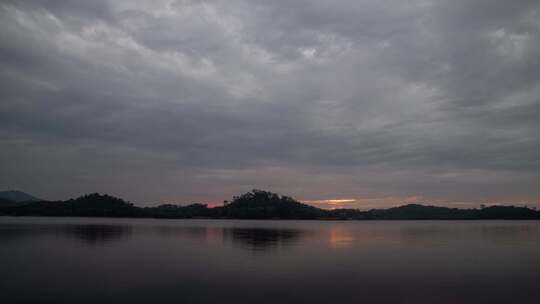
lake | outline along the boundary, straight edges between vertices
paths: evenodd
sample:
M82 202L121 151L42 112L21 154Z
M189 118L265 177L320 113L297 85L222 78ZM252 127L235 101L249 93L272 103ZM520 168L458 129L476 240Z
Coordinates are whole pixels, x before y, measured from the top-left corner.
M540 222L536 221L259 221L237 220L192 220L0 217L0 293L2 303L528 303L540 303Z

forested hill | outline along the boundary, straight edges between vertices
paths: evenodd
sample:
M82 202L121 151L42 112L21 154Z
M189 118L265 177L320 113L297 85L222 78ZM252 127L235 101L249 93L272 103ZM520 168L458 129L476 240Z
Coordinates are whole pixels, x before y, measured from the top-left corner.
M40 201L41 200L29 194L20 191L12 190L8 190L6 191L0 191L0 206L9 204L12 205L22 204L30 202Z
M467 219L540 219L540 212L526 207L504 206L492 206L479 209L461 209L411 204L389 209L376 209L365 211L350 209L325 210L304 204L290 197L260 190L252 191L235 197L229 202L225 201L223 206L210 208L204 204L179 205L167 204L154 207L138 207L122 199L97 193L85 195L78 198L65 201L42 201L32 202L22 205L5 204L0 206L0 215L25 216L77 216L100 217L139 217L162 218L205 218L228 219L313 219L346 220L409 220L446 219L450 220Z

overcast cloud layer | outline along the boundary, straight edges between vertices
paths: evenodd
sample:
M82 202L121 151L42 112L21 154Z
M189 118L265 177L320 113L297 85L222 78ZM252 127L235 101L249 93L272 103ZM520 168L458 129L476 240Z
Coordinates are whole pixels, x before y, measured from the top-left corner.
M0 188L17 188L47 199L62 199L96 191L117 195L139 204L197 201L215 203L255 187L284 193L323 207L384 207L405 202L423 202L460 207L489 203L540 204L540 0L520 0L316 1L120 1L2 0L0 10Z

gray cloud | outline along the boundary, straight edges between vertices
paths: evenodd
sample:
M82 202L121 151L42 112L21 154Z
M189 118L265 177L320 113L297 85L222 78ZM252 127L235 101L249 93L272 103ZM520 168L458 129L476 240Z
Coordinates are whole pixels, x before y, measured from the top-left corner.
M166 201L217 201L254 187L267 188L312 201L356 197L359 206L419 197L442 204L491 202L540 203L540 56L540 6L537 1L358 1L285 1L3 1L0 5L0 140L2 167L0 186L7 188L19 188L53 200L91 191L111 192L142 204Z

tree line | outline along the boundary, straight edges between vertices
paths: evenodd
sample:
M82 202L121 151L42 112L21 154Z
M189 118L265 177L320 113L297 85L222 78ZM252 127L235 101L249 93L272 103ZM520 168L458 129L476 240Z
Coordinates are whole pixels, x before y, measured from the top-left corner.
M96 217L140 217L181 219L198 218L235 219L309 219L332 220L419 220L438 219L442 220L509 219L540 219L540 212L531 208L512 206L486 206L476 209L463 209L412 204L386 209L375 209L364 211L356 209L343 209L327 210L304 204L288 196L281 195L267 191L255 189L241 195L233 197L231 201L225 201L223 206L209 207L205 204L196 203L187 205L165 204L154 207L138 207L127 201L105 194L95 193L64 201L40 201L23 203L1 202L0 207L0 215L23 216L73 216Z

